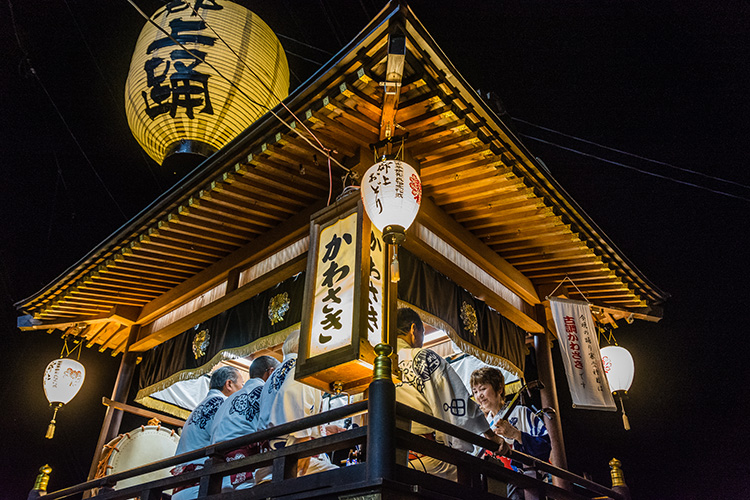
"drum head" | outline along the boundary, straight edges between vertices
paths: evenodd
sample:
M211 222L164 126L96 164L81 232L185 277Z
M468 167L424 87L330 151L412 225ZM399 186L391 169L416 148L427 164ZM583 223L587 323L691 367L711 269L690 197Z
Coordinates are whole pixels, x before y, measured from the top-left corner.
M165 427L148 425L140 427L113 440L106 446L114 448L108 462L106 474L109 475L121 472L174 456L180 436L174 431ZM128 487L163 478L171 477L168 467L157 471L120 481L116 484L115 488L120 490Z

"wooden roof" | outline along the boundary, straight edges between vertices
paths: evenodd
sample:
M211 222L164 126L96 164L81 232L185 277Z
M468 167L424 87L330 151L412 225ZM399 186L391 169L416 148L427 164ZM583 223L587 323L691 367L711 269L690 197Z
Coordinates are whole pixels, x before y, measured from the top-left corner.
M215 308L214 314L273 284L255 280L252 287L234 291L237 271L261 260L307 234L310 214L324 206L330 194L327 158L301 137L313 141L302 125L310 128L338 162L360 173L374 160L369 146L381 139L389 32L399 27L405 36L407 49L395 118L398 134L409 133L405 146L409 159L420 166L426 204L426 216L434 227L455 227L461 241L510 270L500 280L522 298L527 309L539 304L540 295L569 276L590 301L622 317L632 312L637 317L660 317L657 305L668 297L639 272L569 196L484 101L468 86L409 9L396 5L385 9L361 34L284 101L296 119L279 105L274 110L289 126L268 113L236 139L42 290L17 304L21 329L68 329L114 355L125 350L130 324L144 325L215 286L227 281L226 297ZM163 335L136 341L138 350L147 349L191 326L189 316ZM333 198L342 190L343 169L333 164ZM287 274L305 269L299 258L288 264ZM575 288L567 286L570 297L579 296Z

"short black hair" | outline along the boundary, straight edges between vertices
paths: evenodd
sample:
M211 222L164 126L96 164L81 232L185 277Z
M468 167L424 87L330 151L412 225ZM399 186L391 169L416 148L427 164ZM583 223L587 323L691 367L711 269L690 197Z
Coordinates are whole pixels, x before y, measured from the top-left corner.
M272 368L276 368L279 364L277 360L271 356L264 355L255 359L251 364L249 368L249 378L261 378L268 370Z
M408 307L404 307L397 310L397 327L398 335L408 335L413 323L417 329L424 332L424 325L418 313L414 310Z

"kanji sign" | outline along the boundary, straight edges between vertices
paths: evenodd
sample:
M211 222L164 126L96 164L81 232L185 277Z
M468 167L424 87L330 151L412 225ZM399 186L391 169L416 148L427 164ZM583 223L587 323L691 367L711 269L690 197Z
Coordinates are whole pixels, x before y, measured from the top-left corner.
M557 331L560 349L562 355L574 407L588 409L617 410L603 368L593 320L588 303L558 298L550 298L550 307Z

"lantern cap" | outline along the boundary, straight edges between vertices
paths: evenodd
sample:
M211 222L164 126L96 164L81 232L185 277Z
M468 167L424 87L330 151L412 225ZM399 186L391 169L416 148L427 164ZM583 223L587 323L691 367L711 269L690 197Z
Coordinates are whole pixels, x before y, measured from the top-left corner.
M383 228L383 240L387 243L396 245L400 245L402 243L406 240L406 236L404 227L399 225L388 225Z

